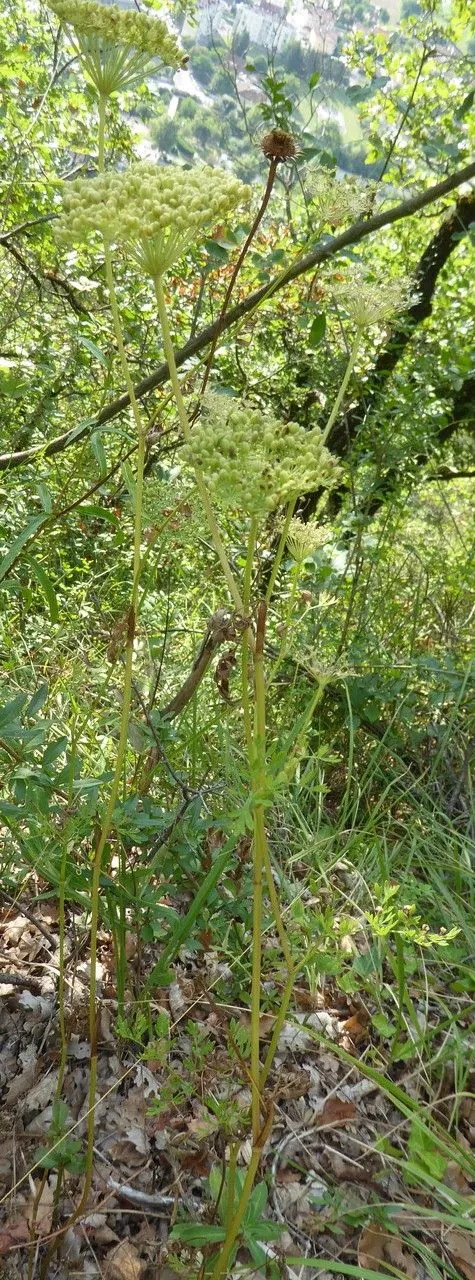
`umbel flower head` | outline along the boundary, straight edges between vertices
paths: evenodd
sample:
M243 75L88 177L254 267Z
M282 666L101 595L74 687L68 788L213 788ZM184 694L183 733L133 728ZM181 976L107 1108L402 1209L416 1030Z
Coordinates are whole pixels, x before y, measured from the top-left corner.
M206 396L203 415L193 428L190 440L181 449L182 458L202 471L211 494L224 506L252 517L261 518L300 493L319 486L333 487L341 471L324 445L318 428L308 431L293 422L285 423L222 395Z
M287 547L292 557L297 564L301 564L328 540L328 530L323 526L318 526L309 522L305 523L296 516L290 522L287 535Z
M188 171L170 166L158 166L146 161L131 165L124 173L110 171L93 179L79 179L67 186L64 196L64 211L58 221L56 235L61 244L88 240L96 231L107 240L125 246L144 272L155 279L163 275L201 234L215 223L223 221L234 208L249 198L249 188L227 172L209 167Z
M356 179L345 177L338 179L332 177L325 169L311 175L308 185L310 199L317 211L320 219L323 224L337 227L345 223L354 221L371 207L372 195L371 189Z
M346 312L357 329L363 330L375 324L382 324L391 319L394 314L406 310L418 300L418 296L411 291L410 281L405 277L393 279L374 279L367 276L362 268L356 266L345 280L336 282L331 287L331 291L336 301Z
M160 19L132 10L122 10L117 4L108 5L92 0L48 0L49 6L57 15L77 50L85 72L100 94L104 96L131 88L142 81L154 68L153 63L155 59L172 68L178 68L187 60L174 37Z

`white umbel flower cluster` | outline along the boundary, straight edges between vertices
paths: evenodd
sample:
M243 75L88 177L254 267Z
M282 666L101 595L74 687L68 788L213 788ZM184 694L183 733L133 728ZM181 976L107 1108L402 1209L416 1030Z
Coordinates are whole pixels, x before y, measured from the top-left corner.
M322 486L332 488L339 478L340 468L324 445L318 427L309 432L294 422L284 423L221 395L206 397L204 414L193 428L191 438L181 449L182 459L202 471L211 495L223 506L252 517L261 518L300 493Z
M290 522L287 535L287 547L292 557L297 564L301 564L328 540L328 531L325 527L310 523L305 523L296 516Z
M166 66L177 68L187 61L174 36L160 19L132 10L122 10L117 4L105 5L93 0L48 0L49 6L61 21L77 50L85 72L103 96L130 88L142 81L153 68L153 60L158 59Z
M357 180L346 176L341 179L334 178L325 169L312 175L308 184L311 203L315 206L322 224L337 227L345 223L354 221L371 208L372 198L372 192L370 188Z
M126 247L143 271L153 279L161 277L201 234L205 230L222 221L240 204L249 199L250 189L234 177L224 171L210 167L188 171L170 166L159 166L144 161L133 165L123 173L110 171L91 180L79 179L68 185L64 195L64 211L58 221L56 232L59 243L66 244L82 242L98 232L107 240Z
M355 267L345 280L339 280L331 285L330 291L337 303L346 313L357 329L363 330L375 324L383 324L391 319L396 313L405 311L418 301L418 295L411 291L411 282L405 277L393 280L386 278L379 280L369 278L362 268Z

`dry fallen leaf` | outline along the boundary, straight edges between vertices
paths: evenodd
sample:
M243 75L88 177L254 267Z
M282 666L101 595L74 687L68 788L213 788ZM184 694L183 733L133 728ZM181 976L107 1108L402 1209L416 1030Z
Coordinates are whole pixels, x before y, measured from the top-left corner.
M449 1161L443 1178L443 1182L452 1189L459 1192L463 1195L473 1197L472 1190L459 1165L456 1161Z
M51 1231L54 1199L54 1183L50 1183L47 1180L42 1187L38 1202L36 1204L36 1197L42 1183L34 1183L35 1189L34 1194L25 1209L25 1214L27 1222L31 1229L41 1236L47 1235Z
M19 1053L18 1058L22 1068L8 1086L4 1102L5 1108L14 1107L21 1097L32 1088L36 1077L37 1069L37 1051L34 1044L29 1044L27 1048Z
M444 1244L452 1256L453 1260L466 1280L475 1280L475 1234L471 1232L457 1229L453 1229L448 1232L444 1239Z
M340 1099L336 1097L330 1097L325 1102L322 1110L316 1119L316 1123L317 1127L337 1127L352 1121L357 1117L357 1109L354 1103Z
M363 1229L358 1242L358 1265L362 1268L373 1270L377 1267L381 1267L393 1274L395 1266L406 1276L416 1280L417 1274L417 1269L415 1260L398 1237L391 1234L382 1227L376 1224L371 1224Z
M27 1242L29 1238L29 1229L25 1217L19 1220L10 1224L6 1224L0 1231L0 1256L4 1255L10 1250L18 1246Z
M137 1251L129 1241L124 1240L111 1251L106 1260L103 1274L106 1280L142 1280L146 1269L146 1264L141 1260Z

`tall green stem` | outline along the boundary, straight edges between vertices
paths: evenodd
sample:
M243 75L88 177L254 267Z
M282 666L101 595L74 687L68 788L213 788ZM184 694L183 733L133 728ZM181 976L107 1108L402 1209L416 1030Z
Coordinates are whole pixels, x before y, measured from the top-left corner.
M289 527L295 508L297 500L297 494L290 502L288 506L277 549L265 597L266 603L269 604L272 596L275 584L285 548Z
M241 1195L232 1220L227 1231L227 1236L211 1274L209 1280L221 1280L228 1274L228 1266L251 1195L262 1151L260 1146L256 1146L253 1150L247 1171Z
M249 693L249 629L243 635L241 645L241 697L244 723L245 737L249 762L252 755L252 730ZM254 518L251 523L244 577L243 592L243 604L246 616L250 608L251 585L253 561L257 532L257 522Z
M177 408L180 424L185 442L191 439L191 430L178 376L171 337L161 277L157 277L154 282L157 305L163 339L164 349ZM195 478L213 543L233 602L238 612L243 616L245 612L240 592L230 566L213 511L209 495L201 469L195 466Z
M322 435L322 441L325 443L329 436L340 409L356 360L357 355L361 341L361 331L358 329L351 347L347 365L341 384L332 409Z
M262 936L263 875L267 845L263 797L266 779L266 716L263 656L266 610L265 602L259 605L254 661L255 705L255 731L251 757L249 761L254 797L253 880L253 929L252 952L251 1021L251 1076L252 1096L251 1105L253 1146L257 1143L260 1127L261 1094L260 1085L260 1011L261 989Z

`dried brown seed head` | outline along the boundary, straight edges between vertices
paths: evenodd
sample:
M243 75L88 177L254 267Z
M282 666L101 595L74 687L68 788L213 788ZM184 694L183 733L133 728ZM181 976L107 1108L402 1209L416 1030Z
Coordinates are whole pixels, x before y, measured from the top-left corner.
M261 142L261 149L266 158L278 162L287 162L295 158L298 150L296 142L292 135L281 129L274 129L265 135Z

